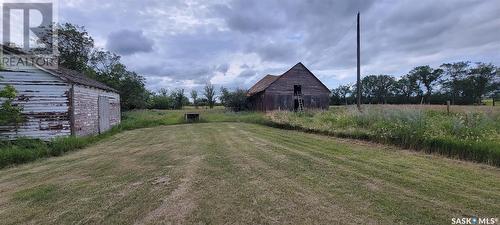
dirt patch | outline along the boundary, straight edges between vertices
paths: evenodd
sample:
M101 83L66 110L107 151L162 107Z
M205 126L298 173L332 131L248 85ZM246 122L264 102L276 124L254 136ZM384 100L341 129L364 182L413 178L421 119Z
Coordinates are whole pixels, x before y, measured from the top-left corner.
M373 179L369 180L369 181L365 183L365 186L371 191L376 191L380 190L382 183L381 185L380 181Z
M142 185L144 183L141 181L133 183L130 185L134 187Z
M186 221L187 216L195 209L196 203L194 195L190 193L196 175L196 171L198 168L202 158L201 156L196 156L191 158L184 169L185 170L185 174L180 183L177 187L170 195L165 198L160 206L147 214L142 220L135 222L135 224L149 224L153 223L182 224ZM162 184L164 185L170 181L170 178L166 177L161 177L153 180L152 184L158 185Z
M171 179L167 176L162 176L164 177L158 177L154 179L152 179L151 184L154 185L162 185L164 186L169 184L170 180Z

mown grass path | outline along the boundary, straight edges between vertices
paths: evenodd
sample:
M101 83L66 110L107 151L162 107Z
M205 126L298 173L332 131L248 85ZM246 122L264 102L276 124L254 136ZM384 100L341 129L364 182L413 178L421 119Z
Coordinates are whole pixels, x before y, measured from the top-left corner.
M243 123L208 123L198 124L165 126L129 131L115 135L91 147L59 157L46 159L0 171L0 224L237 224L451 224L451 217L500 217L500 169L484 165L448 159L365 142L340 139Z

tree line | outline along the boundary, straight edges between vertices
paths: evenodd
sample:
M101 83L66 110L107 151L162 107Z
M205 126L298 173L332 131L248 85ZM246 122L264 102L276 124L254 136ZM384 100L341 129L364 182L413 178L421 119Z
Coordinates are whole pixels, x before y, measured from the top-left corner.
M462 105L471 104L482 104L483 98L498 98L500 94L500 69L494 65L480 62L476 63L472 63L468 61L460 61L462 62L445 63L437 68L433 68L429 66L417 66L399 79L389 75L371 75L365 76L362 80L362 104L443 104L449 101L453 104L458 104ZM356 85L341 85L332 90L330 104L336 105L347 104L354 104L356 100Z
M122 110L143 109L181 109L184 105L205 106L212 108L216 105L218 97L222 104L235 109L244 108L243 103L235 103L235 99L232 92L222 86L219 94L213 84L207 83L200 94L195 90L191 91L190 96L193 100L192 104L183 89L168 90L163 88L155 92L147 90L145 86L145 78L137 73L128 69L121 61L121 57L115 53L97 48L95 45L94 40L84 27L68 23L63 24L57 24L45 30L45 32L40 41L48 44L53 40L50 38L57 38L59 55L58 60L59 66L80 72L115 89L119 92L121 99L121 106ZM17 121L20 121L22 109L12 103L16 97L16 92L14 88L8 85L0 91L0 98L5 99L0 107L0 124L11 124ZM245 97L246 90L236 90L237 98L241 100ZM52 36L53 31L57 32L57 36Z
M200 96L197 90L191 90L190 95L192 102L190 102L183 89L176 89L169 92L168 90L163 88L156 92L153 91L148 101L148 109L182 109L182 106L191 105L197 108L201 106L212 108L216 105L221 105L228 109L235 111L248 110L247 97L247 91L239 88L233 91L225 87L221 87L218 93L214 85L207 83L204 87ZM216 102L217 98L219 99L219 103Z
M52 30L57 31L56 39L57 37L59 55L58 60L60 66L80 72L115 89L119 92L121 99L121 108L125 110L146 108L146 104L150 94L145 85L145 78L135 72L130 70L120 61L121 57L114 53L96 47L93 39L84 27L67 23L55 25L54 29L47 29L45 33L46 38L41 38L42 42L45 40L51 40Z
M120 93L122 110L143 109L147 108L152 109L180 109L186 105L214 107L216 103L217 93L213 84L207 83L199 98L197 90L191 91L190 96L193 100L192 104L183 89L168 90L163 88L155 92L147 90L145 86L145 78L135 72L130 70L120 61L121 57L115 53L101 49L96 48L93 39L84 27L66 23L54 26L57 33L59 56L59 65L66 68L78 71L117 90ZM221 103L231 107L235 105L232 93L222 86L220 99ZM42 42L52 35L52 29L47 29L46 38L42 38ZM241 100L243 90L236 90ZM234 106L235 109L243 106Z
M199 94L196 90L190 91L191 103L183 89L168 90L164 89L154 92L147 90L145 86L145 78L137 73L128 69L121 61L121 57L114 53L96 47L93 39L84 27L66 23L56 25L59 59L59 66L78 71L117 90L121 97L121 104L122 110L142 109L180 109L186 105L214 107L219 99L220 104L235 111L248 109L246 90L242 89L230 90L222 86L218 92L212 84L207 83ZM498 97L500 86L499 69L492 64L480 63L465 62L445 63L435 69L428 66L417 66L407 74L398 79L388 75L373 75L365 76L362 80L362 98L364 104L442 104L448 100L455 104L480 104L483 97ZM355 85L341 85L332 90L330 104L337 105L355 103ZM12 102L15 97L15 90L9 87L0 94L7 100L2 107L2 115L12 115L8 118L18 118L14 115L19 114L20 110L12 106ZM42 38L42 42L49 39L52 29L47 29L46 38Z
M197 90L191 90L190 95L193 100L192 104L185 93L184 89L177 89L170 91L162 87L158 92L153 92L152 91L147 103L147 108L152 109L182 109L182 107L188 105L192 105L197 108L200 106L206 106L212 108L215 106L216 100L216 95L215 88L211 83L207 83L204 88L203 96L199 97Z

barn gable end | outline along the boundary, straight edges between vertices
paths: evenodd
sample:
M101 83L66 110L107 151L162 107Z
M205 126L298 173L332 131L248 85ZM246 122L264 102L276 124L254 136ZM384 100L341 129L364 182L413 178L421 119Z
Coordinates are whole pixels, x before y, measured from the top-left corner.
M266 76L252 87L248 93L249 97L250 107L255 110L263 111L278 110L295 110L297 107L297 97L295 91L296 88L300 89L300 96L301 96L304 108L309 109L319 108L320 109L328 109L330 90L310 71L300 62L280 76Z
M275 81L266 89L266 93L270 93L274 92L279 93L287 93L285 94L293 93L293 88L295 84L301 85L303 90L302 91L304 95L326 94L330 94L330 90L311 72L300 62L294 66L282 75Z

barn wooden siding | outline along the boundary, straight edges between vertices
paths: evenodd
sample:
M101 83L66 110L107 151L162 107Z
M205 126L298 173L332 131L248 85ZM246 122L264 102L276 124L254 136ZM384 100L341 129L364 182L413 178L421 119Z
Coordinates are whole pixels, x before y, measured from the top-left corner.
M294 110L294 85L301 85L301 89L304 102L304 108L309 109L328 109L330 92L327 87L310 72L301 62L297 64L274 81L263 91L250 97L250 101L251 107L255 110L263 111L282 110Z
M255 110L263 111L282 110L294 110L294 100L292 95L286 95L273 93L269 93L265 92L263 94L261 106L258 106ZM304 109L323 109L325 110L329 108L329 94L323 94L319 95L303 95L304 105Z
M258 111L266 111L265 104L264 105L265 91L258 93L251 96L250 96L248 100L250 109Z
M103 115L99 115L99 97L104 97L108 99L109 103L109 110L106 116L109 117L109 125L111 127L120 123L120 96L116 93L80 85L75 85L73 90L74 100L73 104L74 110L74 133L78 136L84 136L99 133L99 117Z
M12 139L24 136L43 139L49 139L60 136L66 136L71 134L70 117L69 108L70 110L70 92L71 86L62 80L45 72L38 70L32 70L34 71L18 72L1 71L0 76L4 77L0 81L0 89L9 84L13 85L18 93L18 97L14 104L19 104L23 109L23 113L27 121L17 126L0 126L0 131L2 138Z

